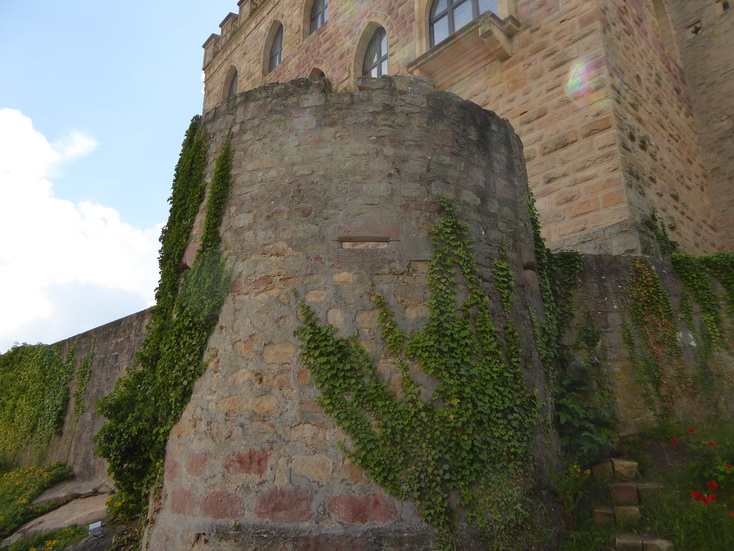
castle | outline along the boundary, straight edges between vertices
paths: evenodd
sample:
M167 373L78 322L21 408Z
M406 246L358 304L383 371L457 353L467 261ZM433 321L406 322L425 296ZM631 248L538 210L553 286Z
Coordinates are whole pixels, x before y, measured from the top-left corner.
M240 0L238 14L230 13L204 45L205 113L239 92L271 83L324 75L338 92L355 90L358 76L415 75L433 79L438 89L452 92L508 119L522 138L530 185L536 199L545 237L551 248L610 254L643 254L655 252L648 222L653 212L686 252L703 253L734 249L734 53L729 44L734 32L734 13L728 0Z
M734 248L734 148L732 133L734 55L727 43L734 15L726 0L239 0L239 14L229 14L205 44L205 112L191 124L177 169L167 236L180 236L167 263L166 298L184 297L163 322L171 327L197 326L199 303L213 302L206 292L184 293L184 283L208 273L199 261L216 240L233 279L223 286L221 307L195 358L178 334L156 335L155 310L136 314L59 344L90 359L81 417L68 410L60 434L52 439L46 459L67 461L81 478L105 481L106 461L94 452L93 437L105 422L96 404L138 359L151 333L166 350L153 372L186 398L170 427L150 421L167 393L127 392L153 400L136 429L166 433L154 492L138 483L151 513L143 544L146 550L422 550L435 548L442 533L427 524L423 502L378 481L379 469L350 452L356 440L330 412L302 332L316 318L329 338L322 357L338 378L354 364L372 373L359 371L340 392L349 403L361 381L377 382L393 413L412 402L445 409L449 420L487 410L477 451L499 442L501 461L479 460L484 478L475 479L488 510L508 527L491 536L500 548L542 549L543 541L512 539L536 511L547 509L525 535L553 532L552 478L558 466L559 442L553 423L555 366L546 365L549 340L574 339L584 318L598 330L599 364L609 382L621 436L655 425L657 410L640 375L642 360L657 380L699 373L706 360L730 383L732 361L722 344L724 362L704 357L706 333L724 338L722 317L714 333L693 312L688 280L677 281L670 259L639 258L659 251L659 222L685 252L704 253ZM472 358L447 364L472 367L457 396L447 397L444 374L393 344L482 314L482 344L450 341L478 320L420 342L440 356L472 349ZM546 240L553 249L578 249L576 272L564 279L568 328L544 322L555 313L548 280L548 253L537 235L538 222L526 199L532 188ZM733 256L721 260L719 273L687 255L689 272L734 296ZM445 465L457 463L420 431L441 425L423 418L394 437L393 445L418 435ZM457 549L485 549L488 535L462 529L456 535ZM466 234L435 235L454 208ZM686 413L688 387L681 385L663 395ZM129 449L142 448L135 431L110 425ZM661 309L642 313L639 296L665 296ZM673 351L650 345L648 326L669 338ZM195 371L190 398L176 377L180 367ZM491 430L515 418L507 449ZM729 386L721 385L721 410L731 414ZM475 360L496 362L491 376L475 370ZM447 515L468 518L446 493ZM448 440L462 447L463 431L448 425ZM410 465L399 476L424 481ZM226 199L214 191L225 180L230 187ZM371 431L381 412L376 409L366 419ZM80 388L79 369L69 391ZM433 300L441 286L453 289ZM340 354L349 341L353 355Z

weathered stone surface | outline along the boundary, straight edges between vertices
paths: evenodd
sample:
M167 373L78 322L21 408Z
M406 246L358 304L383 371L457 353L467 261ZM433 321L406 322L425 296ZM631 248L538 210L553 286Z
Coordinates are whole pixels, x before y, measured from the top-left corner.
M268 467L268 461L270 453L269 447L261 449L252 449L246 452L234 454L228 457L224 463L224 468L234 474L256 474L261 475L265 473Z
M310 521L313 516L311 505L313 497L313 489L303 486L297 486L289 488L276 488L258 497L255 507L255 512L258 517L276 522L282 522L289 523Z
M390 522L397 519L397 511L395 507L381 495L372 495L360 499L353 496L344 494L335 497L330 500L328 506L329 511L342 522L353 524L364 524L370 522Z
M228 491L216 491L208 494L201 499L200 508L203 514L213 519L233 519L241 517L244 513L244 505L241 499L235 494Z
M294 343L290 342L285 343L271 344L265 346L263 350L263 357L267 363L282 363L291 360L296 355L297 348Z
M297 82L254 91L203 117L213 164L216 150L231 128L235 156L232 197L222 224L222 246L239 283L232 286L208 345L215 359L195 386L190 404L171 433L167 454L185 469L188 455L212 452L205 466L190 488L200 498L193 507L181 496L174 515L170 494L182 486L183 475L164 484L164 503L149 534L149 551L193 548L197 533L211 534L217 519L236 519L241 530L230 537L244 548L267 549L264 543L246 544L265 522L272 546L295 545L295 524L308 533L343 537L347 526L373 533L378 527L391 537L382 541L371 535L365 539L375 549L424 549L431 546L415 506L388 498L362 470L346 462L338 444L352 445L318 404L320 394L298 356L298 344L292 333L299 326L299 300L311 305L320 319L339 325L339 335L357 335L359 342L380 367L380 377L400 392L397 365L381 361L385 350L373 296L383 295L393 306L402 330L416 332L428 316L426 277L433 246L427 231L439 218L439 193L453 201L475 240L478 270L490 282L494 260L506 244L510 251L510 266L518 282L534 251L522 164L522 144L505 121L451 94L400 89L387 83L378 90L342 94L323 91L326 100L302 107L302 92L319 83ZM544 408L549 406L544 372L536 353L530 311L541 312L538 287L518 286L511 316L522 342L526 380ZM534 452L540 461L550 462L555 446L539 425L538 442L545 442ZM228 549L219 539L196 543L201 550ZM421 545L395 537L419 527ZM422 374L418 381L429 393L437 382ZM379 243L379 248L346 248L343 243ZM200 239L198 225L192 240Z
M186 471L191 475L197 477L201 476L206 466L210 456L208 453L191 453L186 458Z
M197 503L197 499L190 490L179 488L171 492L171 511L175 514L180 514L187 515L192 514Z
M293 469L295 473L303 475L314 481L325 483L331 475L333 470L333 464L331 459L324 455L319 454L304 456L297 456L293 458Z
M617 480L636 480L638 463L634 461L613 458L611 461L614 469L614 475Z

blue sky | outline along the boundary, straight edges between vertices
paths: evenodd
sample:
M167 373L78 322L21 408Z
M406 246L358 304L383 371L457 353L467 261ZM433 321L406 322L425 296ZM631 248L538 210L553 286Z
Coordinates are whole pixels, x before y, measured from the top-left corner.
M169 0L113 2L109 0L50 1L0 0L0 313L0 354L16 342L54 342L145 308L151 303L157 279L157 239L168 212L167 200L183 134L192 116L202 111L202 44L230 11L237 12L237 0Z

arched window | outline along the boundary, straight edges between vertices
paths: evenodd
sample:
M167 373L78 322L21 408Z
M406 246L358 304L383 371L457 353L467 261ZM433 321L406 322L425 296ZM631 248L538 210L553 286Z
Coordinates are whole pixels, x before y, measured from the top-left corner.
M388 74L388 48L387 35L384 28L378 27L372 36L366 50L363 65L363 76L379 77Z
M429 23L430 29L430 43L432 47L438 44L485 12L489 11L498 14L498 0L434 0L430 13Z
M282 60L283 46L283 26L280 24L273 38L270 50L269 63L269 71L272 71L281 64Z
M326 23L328 19L328 0L314 0L311 11L310 24L310 33L314 32Z
M231 98L237 94L238 84L238 74L236 69L230 79L228 89L227 98Z

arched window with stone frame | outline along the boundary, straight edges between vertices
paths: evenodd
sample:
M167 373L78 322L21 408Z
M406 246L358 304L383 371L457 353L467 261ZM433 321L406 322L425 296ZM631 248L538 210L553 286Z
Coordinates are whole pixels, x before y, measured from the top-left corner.
M387 34L384 28L380 26L376 28L367 46L364 57L362 71L362 76L380 77L388 74L388 43Z
M314 0L311 7L310 16L309 34L313 33L324 25L328 19L328 0Z
M267 50L269 52L267 68L268 66L268 73L271 72L281 64L283 56L283 39L284 31L282 23L277 23L270 32L270 40L268 41L269 47Z
M499 14L499 0L433 0L429 15L430 48L438 44L484 13L489 12Z

